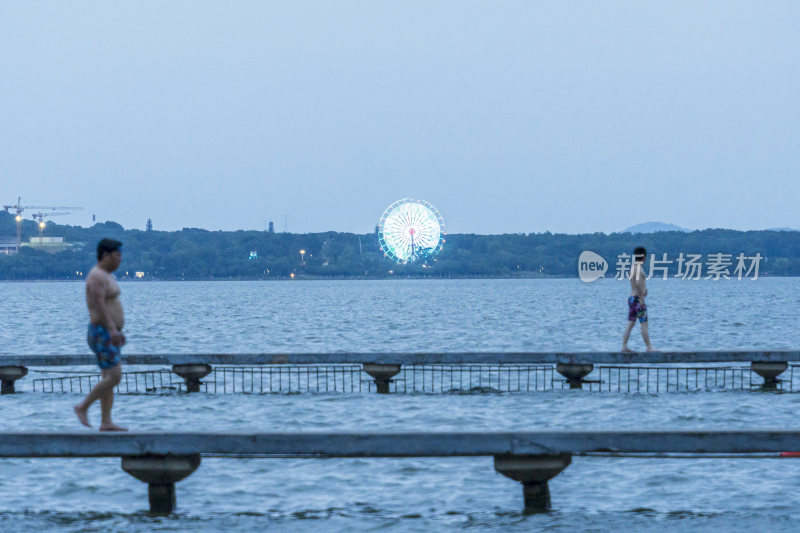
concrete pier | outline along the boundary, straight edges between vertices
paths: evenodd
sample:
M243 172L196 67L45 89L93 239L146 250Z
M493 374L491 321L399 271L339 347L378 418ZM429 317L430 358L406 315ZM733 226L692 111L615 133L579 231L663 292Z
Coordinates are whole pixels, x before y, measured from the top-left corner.
M506 455L519 456L614 452L623 453L756 453L800 450L800 429L790 430L650 431L560 431L520 432L410 432L388 433L264 433L144 432L102 433L86 431L66 433L0 433L0 457L88 457L171 456L209 453L219 455L269 455L293 457L425 457L490 456Z
M122 457L122 469L138 479L148 484L148 496L151 514L160 515L167 515L173 512L176 506L175 483L187 477L197 469L201 461L200 454L189 454L191 455L133 456Z
M493 456L495 470L503 475L522 483L526 512L544 512L551 506L548 482L570 464L572 454L593 454L592 460L601 460L600 454L638 454L644 461L656 454L701 454L693 456L706 458L727 454L738 454L724 460L768 453L777 458L781 452L800 450L800 430L774 431L603 431L475 433L453 432L415 433L107 433L88 432L72 433L0 433L0 457L122 457L122 469L148 484L150 508L154 514L168 514L175 509L175 483L190 475L200 465L200 454L212 454L216 457L250 457L271 460L290 458L468 457Z
M788 362L751 362L751 370L763 378L764 380L763 390L776 390L778 385L778 376L784 372L788 367Z
M551 455L532 455L528 456L498 455L494 457L494 466L496 471L509 478L522 483L523 487L524 511L528 513L537 513L549 511L551 507L551 502L548 481L557 475L571 463L571 455L566 453Z
M200 392L201 379L211 373L212 369L211 365L207 364L182 364L180 365L173 365L172 370L173 372L185 380L186 388L188 393Z
M646 352L456 352L418 353L389 352L271 353L225 354L220 353L194 354L124 354L123 361L125 365L247 365L306 364L366 364L389 365L470 364L584 364L605 365L703 363L800 362L800 350L766 351L720 351ZM55 354L51 355L0 355L0 366L22 366L31 367L96 365L96 357L88 354Z
M374 380L378 394L388 394L391 378L398 374L401 370L401 365L397 364L386 364L364 363L363 368L364 372L371 376Z
M15 381L22 378L28 374L28 369L24 366L0 366L0 394L11 394L15 393Z
M566 364L560 363L556 365L556 371L567 379L570 389L581 389L584 377L592 372L594 365L592 364Z

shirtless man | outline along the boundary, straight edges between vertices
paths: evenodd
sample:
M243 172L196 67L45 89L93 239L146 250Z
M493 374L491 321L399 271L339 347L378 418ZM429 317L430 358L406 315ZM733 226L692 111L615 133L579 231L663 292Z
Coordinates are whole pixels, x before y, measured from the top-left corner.
M622 352L632 352L627 345L630 334L638 318L641 325L641 334L646 345L647 351L651 352L655 351L652 346L649 337L647 309L645 303L645 296L647 295L646 282L646 278L643 267L646 256L646 249L640 246L634 249L633 256L633 263L631 267L630 277L631 291L628 301L628 322L625 330L623 336Z
M89 408L94 401L100 399L102 420L99 431L126 431L127 429L113 423L111 417L115 386L120 382L122 373L121 367L120 350L127 340L121 331L124 324L124 313L119 299L120 289L112 273L118 268L121 262L121 242L104 238L97 245L98 264L88 273L86 284L86 300L90 316L87 340L90 348L97 355L97 363L101 370L102 379L90 392L85 399L74 407L75 414L83 425L90 427L87 414Z

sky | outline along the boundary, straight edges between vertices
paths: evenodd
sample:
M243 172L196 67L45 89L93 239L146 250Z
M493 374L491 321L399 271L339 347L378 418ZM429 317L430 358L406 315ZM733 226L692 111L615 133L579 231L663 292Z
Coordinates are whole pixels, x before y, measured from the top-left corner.
M109 219L142 230L149 217L158 231L195 227L213 230L264 229L268 220L291 232L371 232L387 206L405 197L424 199L439 208L448 233L611 232L654 219L690 228L759 229L800 225L800 1L569 1L240 1L37 2L6 0L0 3L0 203L84 207L52 221L86 226Z

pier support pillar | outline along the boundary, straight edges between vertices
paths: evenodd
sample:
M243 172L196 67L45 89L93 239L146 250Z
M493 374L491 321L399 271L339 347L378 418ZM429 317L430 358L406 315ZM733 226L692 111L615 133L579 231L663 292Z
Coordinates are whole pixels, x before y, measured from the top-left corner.
M15 393L15 381L27 375L28 369L23 366L0 366L0 394L11 394Z
M401 365L397 364L385 364L365 363L363 366L363 370L374 379L377 388L377 392L381 394L389 394L389 386L391 378L398 374L401 370Z
M763 378L764 381L763 390L777 390L778 376L784 372L788 367L788 362L751 362L751 370Z
M207 364L185 364L183 365L173 365L172 371L185 380L187 392L191 393L200 391L200 379L211 373L212 367Z
M516 481L521 482L523 486L524 512L528 514L550 511L551 503L548 481L557 475L571 463L571 454L567 453L549 455L500 455L494 456L494 465L497 472Z
M122 469L136 478L148 484L148 492L151 515L167 515L173 512L176 506L175 483L187 477L197 469L201 461L200 454L190 455L158 456L153 455L145 456L132 456L122 457Z
M582 379L587 375L593 371L593 364L568 364L558 363L556 366L556 371L567 379L570 389L582 389Z

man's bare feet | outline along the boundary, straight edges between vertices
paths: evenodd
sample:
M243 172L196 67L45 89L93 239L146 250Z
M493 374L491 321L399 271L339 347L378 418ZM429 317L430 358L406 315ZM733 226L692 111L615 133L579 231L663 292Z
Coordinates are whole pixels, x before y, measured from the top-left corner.
M88 420L87 411L85 408L81 408L78 404L73 408L77 417L82 424L87 427L91 427L91 426Z
M99 429L101 431L128 431L128 428L123 427L117 425L113 423L108 423L110 424L102 424Z
M621 350L621 352L626 353L633 353L633 352L630 348L626 347L623 347Z

